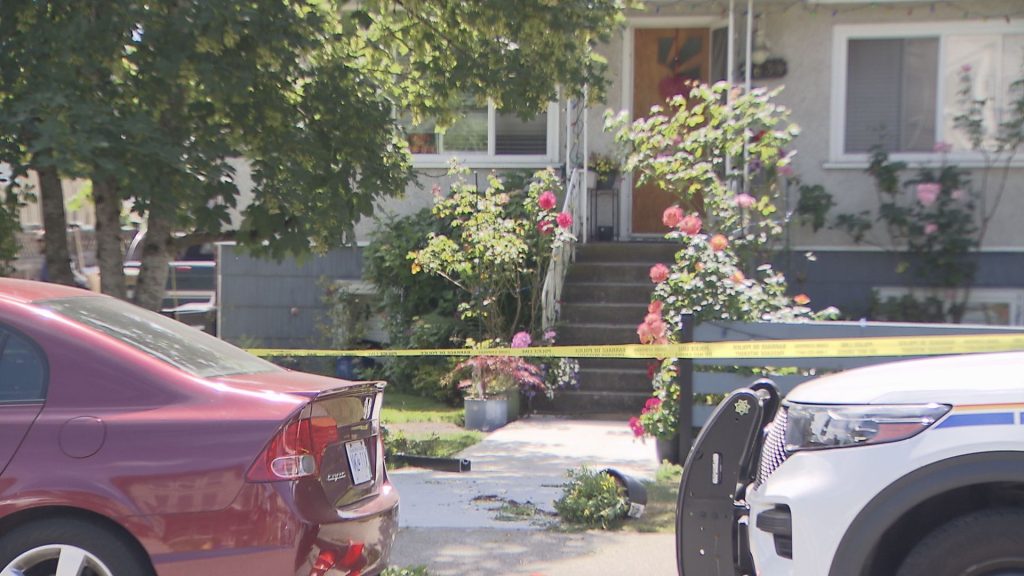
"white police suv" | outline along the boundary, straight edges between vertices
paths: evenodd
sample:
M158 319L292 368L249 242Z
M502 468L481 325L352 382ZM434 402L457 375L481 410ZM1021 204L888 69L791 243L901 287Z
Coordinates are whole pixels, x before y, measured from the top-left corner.
M770 381L762 381L733 393L717 408L688 456L681 485L677 523L677 557L680 576L1024 576L1024 352L915 360L862 368L820 378L798 386L783 401Z

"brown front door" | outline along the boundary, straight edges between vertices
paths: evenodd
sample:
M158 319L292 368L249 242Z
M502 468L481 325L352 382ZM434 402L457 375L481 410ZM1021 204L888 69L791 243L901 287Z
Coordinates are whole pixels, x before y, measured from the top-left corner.
M634 54L633 119L648 117L651 106L664 104L666 100L675 95L684 93L685 82L693 80L708 82L710 67L710 31L706 29L635 29ZM641 186L634 186L632 193L632 234L662 234L668 231L661 222L664 209L679 200L677 196L661 189L652 183Z

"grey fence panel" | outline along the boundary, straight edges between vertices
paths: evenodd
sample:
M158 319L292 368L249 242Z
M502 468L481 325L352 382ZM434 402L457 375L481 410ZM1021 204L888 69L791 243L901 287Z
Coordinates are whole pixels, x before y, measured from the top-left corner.
M263 347L286 348L305 348L323 344L320 327L326 322L326 310L322 301L325 281L341 280L360 281L362 266L362 257L360 248L346 248L334 250L324 255L308 257L300 261L290 258L279 261L255 258L229 244L218 245L218 276L219 336L228 341Z
M1024 333L1024 328L975 325L926 324L869 322L750 323L729 322L711 322L699 324L696 330L696 342L767 340L898 337L936 335L1001 334ZM730 359L726 361L716 360L695 360L697 366L774 366L779 367L814 368L826 370L842 370L892 361L916 358L921 356L902 356L898 357L850 357Z
M725 394L750 385L761 377L742 374L728 373L706 373L696 372L695 377L695 387L694 392L698 394ZM768 377L776 384L783 393L787 393L799 384L816 377L809 375L786 375L784 376L772 376Z
M905 337L939 335L1002 334L1024 333L1024 327L1012 327L973 325L927 324L867 322L750 323L733 322L707 322L696 326L695 341L702 342L848 338ZM695 361L694 390L695 394L725 394L751 384L757 377L733 373L715 372L701 372L698 366L735 367L792 367L815 371L819 374L894 361L906 360L920 357L875 357L831 358L708 359ZM797 385L818 376L788 375L770 377L785 395ZM703 426L715 406L691 403L689 407L693 417L694 426Z

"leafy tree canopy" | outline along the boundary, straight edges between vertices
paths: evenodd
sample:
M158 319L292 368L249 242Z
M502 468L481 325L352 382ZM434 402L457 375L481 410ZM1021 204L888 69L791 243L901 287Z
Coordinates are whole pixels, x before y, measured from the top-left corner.
M606 64L591 48L608 37L619 23L627 0L313 0L298 1L174 0L3 0L0 9L0 158L14 166L17 173L41 166L56 166L62 175L111 180L141 215L172 220L170 228L194 233L186 242L220 234L241 194L229 159L245 157L253 167L253 196L237 238L259 252L278 257L337 246L356 220L371 213L375 198L402 192L411 175L408 150L398 117L454 119L466 97L493 100L501 107L525 116L539 111L562 90L577 94L586 83L600 96Z

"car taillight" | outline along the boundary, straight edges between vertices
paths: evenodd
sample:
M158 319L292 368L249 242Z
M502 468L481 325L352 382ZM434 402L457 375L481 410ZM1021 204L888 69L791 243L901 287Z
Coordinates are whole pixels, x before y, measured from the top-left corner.
M253 482L262 482L282 480L290 480L315 475L320 468L325 449L330 445L339 441L338 424L333 418L322 416L311 418L305 417L289 422L273 437L253 464L247 474L247 480Z

